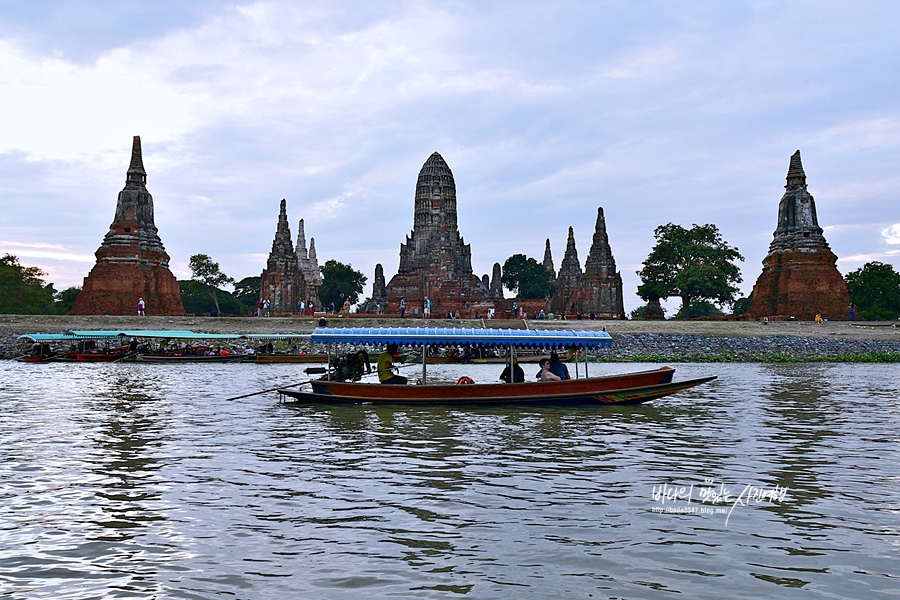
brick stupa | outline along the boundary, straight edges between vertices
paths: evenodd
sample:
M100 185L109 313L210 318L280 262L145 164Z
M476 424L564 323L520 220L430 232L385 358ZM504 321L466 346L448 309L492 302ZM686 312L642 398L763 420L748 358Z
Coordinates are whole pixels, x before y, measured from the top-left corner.
M494 286L488 277L479 278L473 274L471 262L471 248L460 235L457 222L457 202L454 176L444 159L436 151L427 159L419 173L416 187L413 230L400 249L400 263L398 272L386 286L389 313L399 313L399 301L402 296L406 302L408 315L414 315L415 308L421 308L425 297L430 298L432 314L439 315L457 311L464 312L467 305L473 311L483 307L494 307L494 300L503 300L496 272Z
M830 320L845 320L848 316L849 297L847 285L836 267L837 258L828 245L818 224L814 198L808 191L799 149L791 158L787 176L786 191L779 204L778 223L768 254L763 261L763 269L753 289L753 299L747 313L752 317L789 318L812 321L817 313Z
M178 282L169 269L169 259L154 223L153 199L146 187L147 175L143 165L140 136L134 136L131 160L127 173L125 186L118 196L114 219L100 247L95 253L97 262L83 282L82 290L69 314L82 315L136 315L139 298L144 298L147 315L183 315L184 311Z

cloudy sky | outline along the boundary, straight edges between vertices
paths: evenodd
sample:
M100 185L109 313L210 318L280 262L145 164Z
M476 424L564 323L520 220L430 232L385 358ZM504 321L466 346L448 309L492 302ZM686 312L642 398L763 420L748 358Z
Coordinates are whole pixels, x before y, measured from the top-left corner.
M626 310L638 307L636 272L652 247L655 226L712 223L744 254L742 289L749 294L771 240L790 155L799 148L822 228L844 274L873 259L900 267L900 8L895 2L759 1L736 2L470 1L261 2L84 0L3 3L0 24L0 252L15 253L23 264L42 267L57 289L80 284L110 223L130 156L131 136L141 135L157 224L177 278L187 278L190 254L209 253L234 278L260 274L272 243L280 200L286 197L293 236L300 217L316 243L320 263L334 257L369 276L380 261L389 279L399 266L399 245L412 228L415 181L421 165L434 150L442 153L456 177L460 232L472 248L474 271L481 275L516 252L542 259L545 238L550 238L557 268L573 225L581 263L588 253L598 205L605 209L610 242L625 283Z

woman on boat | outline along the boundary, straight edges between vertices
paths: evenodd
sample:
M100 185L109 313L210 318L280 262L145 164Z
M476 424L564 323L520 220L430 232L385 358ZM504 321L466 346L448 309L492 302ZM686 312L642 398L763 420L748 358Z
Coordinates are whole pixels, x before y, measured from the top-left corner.
M542 358L539 362L541 369L539 374L542 382L553 381L560 381L561 379L559 376L550 371L550 359L546 358Z

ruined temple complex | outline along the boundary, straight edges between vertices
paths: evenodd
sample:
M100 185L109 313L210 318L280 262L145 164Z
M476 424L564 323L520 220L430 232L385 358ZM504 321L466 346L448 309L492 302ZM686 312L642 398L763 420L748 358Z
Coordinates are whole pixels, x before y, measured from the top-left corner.
M818 224L815 202L808 189L799 150L791 158L786 180L785 192L779 204L777 227L767 255L763 261L763 269L754 286L753 298L747 313L752 317L814 319L816 314L832 320L847 319L850 300L846 283L836 268L837 257L830 249Z
M286 210L286 200L282 198L275 236L265 269L261 272L260 287L261 301L269 301L269 314L273 316L287 316L300 313L301 301L305 309L319 306L318 287L322 282L316 254L314 237L310 239L310 245L308 251L306 245L304 220L299 221L296 248L292 241Z
M591 314L603 318L624 318L624 306L621 274L616 269L616 265L608 239L603 208L599 207L594 234L583 272L578 257L573 228L569 227L566 250L558 272L554 272L549 238L546 242L543 263L554 278L557 286L556 294L550 299L550 311L562 314Z
M95 254L97 262L84 280L82 290L69 314L80 315L136 315L139 300L144 299L146 315L183 315L184 311L178 283L169 268L169 257L163 245L154 222L153 198L146 187L147 175L143 163L140 136L134 136L130 163L126 175L125 187L119 192L114 218L108 232Z
M399 314L401 297L405 300L410 316L422 305L426 297L430 298L432 314L439 315L466 310L483 314L502 298L499 264L495 265L492 280L485 274L481 279L473 274L470 246L465 243L458 230L456 188L453 174L441 155L435 152L425 162L418 175L415 194L413 230L400 247L400 265L397 273L386 286L386 311Z

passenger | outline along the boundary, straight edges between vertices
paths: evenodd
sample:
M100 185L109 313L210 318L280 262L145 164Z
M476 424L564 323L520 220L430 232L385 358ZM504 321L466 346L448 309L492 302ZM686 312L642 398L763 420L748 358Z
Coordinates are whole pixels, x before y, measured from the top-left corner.
M539 361L541 369L539 375L542 382L553 381L560 381L561 379L559 376L550 371L550 359L544 358Z
M566 365L561 361L559 355L555 352L551 352L550 359L550 371L556 375L562 380L567 380L571 378Z
M381 354L378 359L377 369L379 380L381 384L389 384L406 385L408 380L404 377L398 375L394 373L393 358L399 355L397 344L391 343L387 345L386 351Z
M523 370L516 359L513 359L513 383L521 383L525 381L524 371ZM510 368L508 364L498 378L506 383L510 383Z

